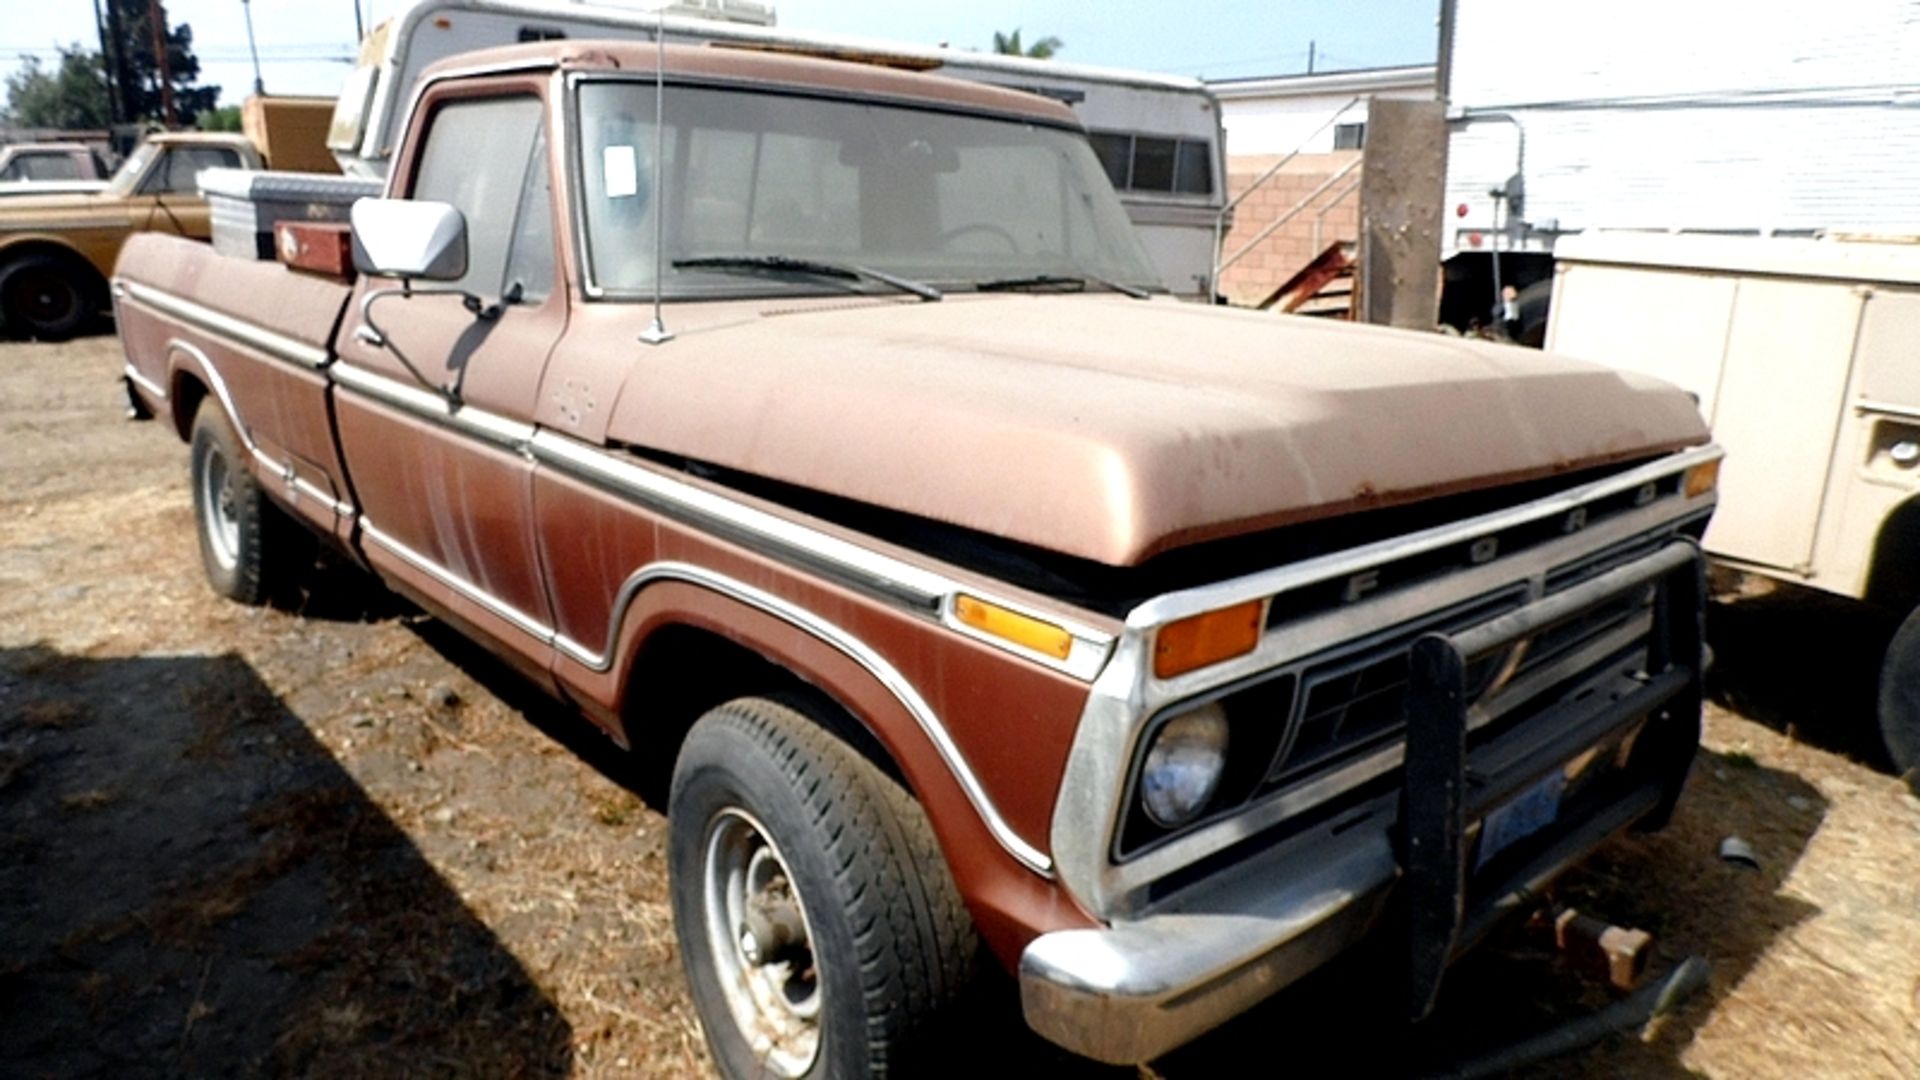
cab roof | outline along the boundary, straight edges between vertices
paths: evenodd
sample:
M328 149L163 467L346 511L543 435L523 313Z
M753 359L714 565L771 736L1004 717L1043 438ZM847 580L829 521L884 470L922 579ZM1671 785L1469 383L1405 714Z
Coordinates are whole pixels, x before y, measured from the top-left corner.
M787 53L724 43L664 46L664 72L668 80L720 81L776 87L802 87L842 95L1001 115L1078 128L1079 118L1062 103L1031 94L932 74L895 69L882 64ZM648 42L582 39L513 45L467 52L438 61L422 72L422 83L456 74L479 74L497 71L554 69L623 75L651 80L658 60L655 44Z

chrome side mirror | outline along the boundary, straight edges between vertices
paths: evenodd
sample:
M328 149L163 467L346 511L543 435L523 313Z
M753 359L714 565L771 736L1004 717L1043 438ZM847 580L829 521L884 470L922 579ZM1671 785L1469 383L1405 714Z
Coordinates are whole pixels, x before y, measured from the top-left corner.
M350 214L354 268L364 274L412 280L453 281L465 276L468 264L467 226L461 211L444 202L362 197L352 205Z

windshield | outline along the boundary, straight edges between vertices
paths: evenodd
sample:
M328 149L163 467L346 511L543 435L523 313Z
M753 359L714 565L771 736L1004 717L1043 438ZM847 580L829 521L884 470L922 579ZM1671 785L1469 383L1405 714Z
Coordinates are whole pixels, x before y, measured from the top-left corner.
M887 288L880 282L794 274L746 275L715 265L673 267L672 263L739 256L780 256L869 269L950 289L1026 276L1055 275L1156 288L1156 277L1084 134L1039 124L870 103L714 88L668 87L665 98L664 181L666 196L664 293L687 296ZM654 284L654 87L647 82L597 81L580 85L577 136L587 252L592 282L613 296L650 295Z
M154 143L142 141L132 152L115 172L108 183L107 192L117 196L127 196L133 193L134 186L157 150Z

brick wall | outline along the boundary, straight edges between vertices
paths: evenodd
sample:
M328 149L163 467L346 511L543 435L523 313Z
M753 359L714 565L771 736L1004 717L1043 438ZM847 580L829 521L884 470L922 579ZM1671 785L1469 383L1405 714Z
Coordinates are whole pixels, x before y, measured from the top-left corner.
M1288 222L1223 273L1219 290L1234 304L1257 304L1333 242L1358 239L1358 188L1336 203L1334 199L1360 176L1358 168L1335 183ZM1333 174L1359 156L1359 150L1297 156L1235 209L1233 226L1223 242L1222 258L1234 253L1262 229L1305 198ZM1278 160L1278 156L1248 156L1229 158L1229 188L1235 197ZM1319 247L1314 246L1315 222L1319 222Z

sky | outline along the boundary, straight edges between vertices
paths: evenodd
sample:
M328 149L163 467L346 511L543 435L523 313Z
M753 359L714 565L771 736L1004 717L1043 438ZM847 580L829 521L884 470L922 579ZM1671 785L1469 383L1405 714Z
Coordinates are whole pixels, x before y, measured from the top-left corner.
M1109 0L774 0L779 28L988 49L994 31L1021 30L1027 42L1049 35L1062 38L1061 60L1181 74L1211 79L1303 72L1311 42L1316 52L1315 70L1324 71L1433 61L1438 0ZM354 0L252 0L250 7L267 90L276 93L334 95L355 49ZM202 65L200 84L222 86L222 104L235 104L249 92L253 81L241 0L169 0L164 4L170 24L190 23ZM98 49L90 0L0 0L0 79L16 70L28 54L53 62L58 46L75 43ZM408 0L359 0L367 27L406 7Z

